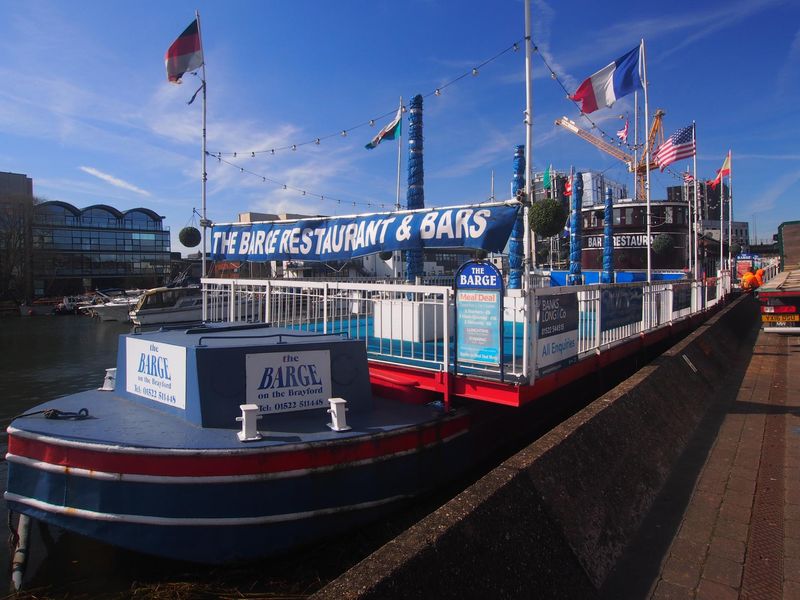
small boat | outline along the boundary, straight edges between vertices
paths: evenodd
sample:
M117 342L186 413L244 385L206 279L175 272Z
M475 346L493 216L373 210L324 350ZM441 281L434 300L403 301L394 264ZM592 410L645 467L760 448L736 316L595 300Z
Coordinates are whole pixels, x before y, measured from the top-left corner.
M467 440L473 414L464 408L445 412L441 406L373 396L364 343L345 336L305 333L287 329L242 325L133 333L120 336L115 384L50 401L15 419L8 429L8 482L5 497L9 510L104 542L152 555L213 564L263 557L344 532L391 510L398 503L457 476L474 461L475 446Z
M136 326L173 323L198 322L202 320L202 309L203 301L201 288L196 286L189 286L185 287L161 287L148 290L143 294L130 312L130 319Z
M115 289L97 290L96 295L95 302L90 305L81 307L81 310L86 312L92 316L98 318L102 321L115 321L126 322L130 321L130 311L137 303L143 292L140 290L126 290L113 288Z
M57 298L40 298L28 303L23 302L19 307L20 315L23 316L42 316L55 314L58 305L61 300Z
M81 308L91 305L92 299L90 296L84 295L72 295L70 296L64 296L59 304L56 306L55 313L60 315L73 314L80 314Z

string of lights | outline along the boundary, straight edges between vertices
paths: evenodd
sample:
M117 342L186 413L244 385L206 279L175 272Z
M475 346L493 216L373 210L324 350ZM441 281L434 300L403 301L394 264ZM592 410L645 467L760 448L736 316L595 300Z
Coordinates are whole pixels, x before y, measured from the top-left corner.
M323 135L299 142L267 149L240 151L214 151L208 152L209 156L220 158L227 156L235 158L242 157L249 157L254 158L258 155L274 155L279 152L286 151L295 151L299 148L310 145L320 145L322 141L336 137L347 137L349 133L366 126L374 127L376 123L395 115L397 108L392 109L378 116L352 126L340 129L335 132ZM446 88L469 76L477 76L482 68L497 60L509 52L517 52L525 38L521 38L491 57L478 64L474 67L439 86L426 94L422 94L423 98L434 96L440 96ZM403 113L407 109L403 107Z
M217 160L219 163L223 163L237 169L241 173L261 179L263 183L269 183L281 187L285 190L289 190L297 192L304 196L316 198L322 201L334 202L340 205L356 207L363 206L374 209L385 210L389 208L386 203L373 202L367 201L363 202L343 199L316 193L286 184L273 179L267 176L247 169L215 154L207 151L206 155Z

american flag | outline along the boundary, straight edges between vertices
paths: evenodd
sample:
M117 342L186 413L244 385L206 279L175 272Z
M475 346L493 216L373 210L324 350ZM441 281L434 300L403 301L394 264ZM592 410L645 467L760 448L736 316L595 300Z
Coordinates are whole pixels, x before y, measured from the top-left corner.
M696 142L694 136L694 128L692 124L677 131L661 144L655 152L654 157L661 171L671 164L676 161L694 156L696 152Z
M688 172L683 173L683 178L684 182L690 183L694 181L694 178L692 174Z

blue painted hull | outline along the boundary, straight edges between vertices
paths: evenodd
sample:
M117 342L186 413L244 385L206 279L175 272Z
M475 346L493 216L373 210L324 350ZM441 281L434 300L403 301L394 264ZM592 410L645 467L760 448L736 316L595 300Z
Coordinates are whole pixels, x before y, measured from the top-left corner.
M353 418L353 431L342 437L329 430L306 433L316 441L280 443L268 438L255 447L237 443L231 430L203 430L160 415L161 431L151 433L153 438L192 439L191 446L180 448L131 446L122 439L89 439L86 435L114 413L127 420L146 410L125 405L116 410L113 405L123 400L103 397L104 406L92 406L90 393L56 401L60 407L86 405L97 422L64 423L33 417L16 420L9 429L7 504L11 510L115 546L168 558L214 564L253 559L284 551L342 533L396 509L397 504L463 473L475 459L469 433L471 422L468 412L445 417L426 407L399 405L399 411L382 412L382 426ZM147 413L137 420L147 429ZM54 436L59 431L81 435Z

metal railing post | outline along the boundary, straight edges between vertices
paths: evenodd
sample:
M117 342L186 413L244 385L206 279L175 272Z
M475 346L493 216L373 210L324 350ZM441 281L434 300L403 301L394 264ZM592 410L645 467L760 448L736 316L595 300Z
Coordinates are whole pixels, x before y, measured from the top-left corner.
M329 285L326 281L323 288L323 333L328 333L328 309Z

